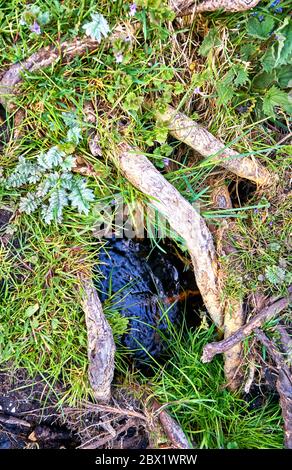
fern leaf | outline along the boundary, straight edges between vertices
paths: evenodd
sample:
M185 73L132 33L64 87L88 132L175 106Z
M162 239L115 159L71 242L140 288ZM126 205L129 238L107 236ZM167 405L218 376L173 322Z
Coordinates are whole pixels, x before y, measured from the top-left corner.
M63 215L63 210L66 205L68 205L68 198L66 192L63 188L55 188L51 193L49 199L49 205L43 205L42 210L42 216L44 221L49 224L54 220L61 223Z
M38 157L37 161L40 166L45 169L51 169L61 164L66 154L57 147L59 146L55 146L48 150L50 151L45 153L41 153Z
M91 189L87 188L85 180L76 177L72 183L72 187L71 191L68 196L72 206L73 207L77 208L78 212L88 214L90 208L90 204L94 199L94 195Z
M85 34L98 42L101 42L102 36L107 37L110 31L110 29L107 21L103 15L98 13L92 13L91 16L92 21L87 23L83 25L83 29L85 30Z
M35 193L26 193L28 194L20 199L19 210L28 214L30 214L36 210L39 205L40 202Z

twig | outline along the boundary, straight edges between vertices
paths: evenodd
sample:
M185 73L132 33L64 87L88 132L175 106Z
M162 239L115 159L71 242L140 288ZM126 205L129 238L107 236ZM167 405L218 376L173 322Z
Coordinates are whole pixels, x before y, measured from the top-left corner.
M211 361L215 355L222 353L228 350L238 343L242 341L252 333L255 329L259 327L265 322L278 315L282 311L288 307L290 302L292 299L292 295L291 288L289 288L289 295L280 299L272 304L267 306L251 319L249 323L240 328L237 332L222 341L218 342L214 342L206 345L203 350L203 353L201 358L202 362L206 363Z
M280 398L280 403L282 411L282 415L284 420L285 442L285 447L292 450L292 387L291 372L284 359L282 354L278 351L273 341L268 338L263 331L262 332L259 328L255 329L256 336L267 349L268 352L274 361L279 371L276 385Z
M173 419L166 411L162 409L157 401L153 401L153 407L157 414L159 418L161 424L165 433L175 448L182 449L191 449L192 447L189 442L185 434L176 420Z
M261 165L255 158L247 157L242 157L238 152L227 147L219 140L203 127L182 113L177 111L169 105L164 113L156 113L157 119L165 124L168 128L171 135L193 148L204 157L211 157L210 162L221 166L240 177L248 179L262 186L270 184L278 179L275 174L271 175L268 170Z

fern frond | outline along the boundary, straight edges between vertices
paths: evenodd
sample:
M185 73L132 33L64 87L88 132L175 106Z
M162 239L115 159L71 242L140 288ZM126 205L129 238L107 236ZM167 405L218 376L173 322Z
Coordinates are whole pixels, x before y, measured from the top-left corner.
M86 186L86 181L83 179L76 176L72 182L72 187L71 191L68 196L72 206L73 207L77 208L78 212L88 214L90 207L90 202L94 201L94 196L93 191Z
M19 210L28 214L30 214L36 210L40 203L40 201L36 194L37 193L27 193L26 196L20 198Z

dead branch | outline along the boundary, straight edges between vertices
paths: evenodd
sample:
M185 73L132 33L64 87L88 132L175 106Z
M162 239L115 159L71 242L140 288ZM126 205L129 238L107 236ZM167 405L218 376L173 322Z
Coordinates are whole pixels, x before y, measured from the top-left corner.
M103 312L101 303L96 290L91 279L83 275L80 276L82 293L82 305L85 315L88 339L88 352L89 368L88 372L90 384L93 390L96 400L107 402L111 397L111 384L114 373L114 365L115 345L111 328L106 319Z
M278 351L273 341L268 338L262 330L256 328L255 332L256 336L267 349L268 352L274 361L279 371L278 376L276 387L280 397L280 403L284 422L285 440L285 447L292 450L292 388L291 371L287 365L284 359L282 354Z
M178 423L163 409L155 399L152 404L154 409L159 418L161 424L165 433L175 448L182 449L191 449L189 442L185 434Z
M177 16L185 16L194 14L199 13L215 11L219 9L222 9L227 12L236 12L243 11L254 8L258 4L260 0L204 0L199 2L195 0L170 0L170 6L177 14Z
M276 176L270 174L268 170L261 165L254 157L243 157L236 151L226 147L224 144L203 127L182 113L177 111L169 105L164 113L156 113L157 119L168 126L171 135L188 145L203 156L210 158L210 162L221 166L240 177L248 179L262 186L269 184L276 180Z
M201 358L202 362L206 363L211 361L215 355L222 353L228 350L249 336L255 329L259 327L265 322L278 315L282 311L288 307L292 299L292 293L289 288L289 295L280 299L272 304L267 306L251 319L249 323L248 323L242 327L235 333L223 341L210 343L205 346L203 350L203 353Z
M89 38L79 39L78 38L72 41L67 41L55 46L53 45L42 48L23 61L18 62L12 65L3 75L0 82L0 102L4 107L8 107L10 96L15 94L15 88L22 80L22 75L24 71L32 72L49 66L54 64L61 58L66 62L70 61L76 56L80 56L86 53L94 50L99 46L98 42Z
M146 195L151 198L151 205L161 213L165 217L172 229L182 237L185 241L192 260L197 284L203 298L206 307L212 319L217 326L221 326L223 321L222 307L220 301L220 295L217 283L217 262L212 237L206 224L202 217L160 173L148 159L144 156L140 150L122 142L117 148L116 152L109 155L122 173L133 185Z

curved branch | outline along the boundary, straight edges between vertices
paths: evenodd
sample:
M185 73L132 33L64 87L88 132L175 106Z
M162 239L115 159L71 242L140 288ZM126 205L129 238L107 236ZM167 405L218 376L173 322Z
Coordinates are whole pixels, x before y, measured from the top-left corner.
M208 131L200 125L182 113L177 111L169 105L164 113L156 113L157 119L165 124L168 128L171 135L188 145L203 156L206 157L214 156L209 160L213 163L219 165L241 177L248 179L262 186L269 184L276 179L276 175L271 175L268 170L261 165L255 158L249 157L243 157L236 151L226 147L221 141L216 138Z

